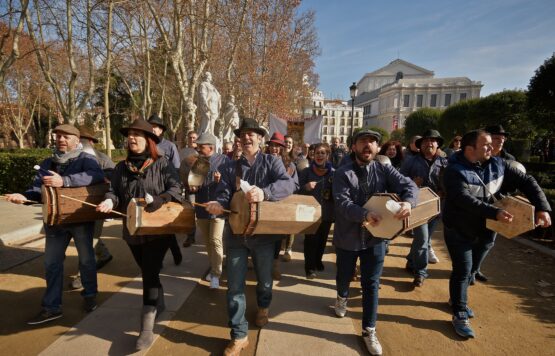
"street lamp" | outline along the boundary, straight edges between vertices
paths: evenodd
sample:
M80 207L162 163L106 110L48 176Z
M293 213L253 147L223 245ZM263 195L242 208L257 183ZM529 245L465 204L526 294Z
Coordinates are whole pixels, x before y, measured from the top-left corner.
M351 122L351 127L350 134L351 138L353 137L354 119L354 102L357 95L357 86L355 82L353 82L353 84L349 87L351 99L352 99L352 103Z

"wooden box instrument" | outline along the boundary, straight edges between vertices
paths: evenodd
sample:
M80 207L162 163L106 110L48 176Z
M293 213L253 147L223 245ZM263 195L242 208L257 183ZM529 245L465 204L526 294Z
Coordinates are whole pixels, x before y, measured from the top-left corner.
M127 225L130 235L158 235L182 233L187 234L191 234L195 226L195 215L194 210L191 204L187 202L183 204L172 202L164 204L157 210L151 213L144 211L145 204L144 199L138 199L134 198L129 203L127 209Z
M502 222L491 219L486 219L486 227L491 230L496 232L510 239L520 235L535 228L535 209L533 205L531 205L527 199L521 196L508 196L495 202L493 205L507 211L513 215L513 220L509 223Z
M378 225L374 227L368 224L365 226L374 237L386 239L392 239L406 231L424 224L440 214L440 197L428 187L424 187L419 190L416 208L411 209L411 215L407 218L400 220L396 219L393 213L386 208L386 204L388 200L400 201L399 197L393 193L379 193L372 196L364 206L367 210L375 212L383 218Z
M119 215L102 213L95 210L95 207L89 206L77 201L62 197L66 196L91 203L96 205L102 202L105 194L109 188L109 184L102 183L89 186L71 188L42 186L41 190L43 206L43 220L46 225L54 225L87 222L109 218L115 218Z
M314 234L318 228L321 220L321 207L317 200L312 196L304 195L292 195L280 201L266 201L249 204L243 191L239 191L234 194L231 203L231 210L237 212L229 216L229 223L234 234L249 236L255 234Z

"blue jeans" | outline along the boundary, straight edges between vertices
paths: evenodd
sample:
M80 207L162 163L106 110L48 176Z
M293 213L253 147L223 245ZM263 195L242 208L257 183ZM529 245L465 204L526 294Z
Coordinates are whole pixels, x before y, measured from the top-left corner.
M64 274L63 275L65 253L70 240L73 238L78 254L81 279L84 289L81 294L85 297L95 296L97 293L97 279L95 254L93 246L94 222L74 224L52 226L44 225L46 236L46 241L44 261L46 281L46 290L42 302L43 309L53 312L61 311Z
M468 296L467 292L472 274L472 268L482 262L486 255L493 245L496 234L492 234L487 237L482 237L473 241L466 239L455 230L444 226L444 237L452 262L452 271L449 282L449 289L453 312L455 314L462 311L466 311L468 300Z
M362 327L363 331L366 327L376 327L378 300L379 282L383 269L385 253L385 242L381 242L364 250L358 251L350 251L336 248L336 260L337 272L336 276L337 294L343 298L347 298L349 294L349 286L355 270L357 258L360 258L361 280L361 285L363 294L362 301L363 310Z
M426 224L424 224L413 229L413 233L414 235L410 251L407 257L409 267L413 269L415 276L421 276L425 278L428 278L427 268L428 264L429 248L431 245L431 238L436 226L439 221L439 216L434 218Z
M268 239L268 243L263 243L259 242L250 247L245 246L242 238L234 236L226 240L227 244L226 248L228 280L227 301L228 314L229 320L228 324L231 328L230 334L232 339L240 339L247 336L248 328L248 323L245 317L246 304L245 285L247 271L248 257L249 253L251 254L257 279L256 293L257 297L257 304L259 308L269 308L272 298L272 267L274 258L275 246L275 240Z

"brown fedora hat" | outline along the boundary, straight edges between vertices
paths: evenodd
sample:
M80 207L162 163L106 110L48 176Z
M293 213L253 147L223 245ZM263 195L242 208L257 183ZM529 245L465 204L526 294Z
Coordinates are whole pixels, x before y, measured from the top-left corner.
M99 141L95 136L93 132L88 129L88 128L83 126L79 128L81 138L86 138L91 140L95 143L98 143Z
M156 135L153 133L152 128L153 130L151 123L150 125L147 121L140 119L136 119L127 127L122 128L120 129L120 133L125 136L126 136L128 135L128 131L132 129L144 132L146 135L153 139L156 143L160 143L160 138Z

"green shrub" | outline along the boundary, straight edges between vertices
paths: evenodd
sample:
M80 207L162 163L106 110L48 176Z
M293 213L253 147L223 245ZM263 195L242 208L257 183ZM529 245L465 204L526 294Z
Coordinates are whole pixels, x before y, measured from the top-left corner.
M30 186L36 173L33 166L39 163L46 158L51 155L52 151L48 149L28 149L24 150L18 150L0 151L0 194L22 192Z

